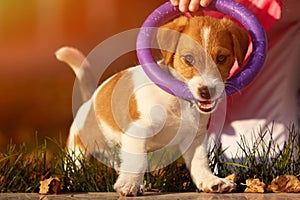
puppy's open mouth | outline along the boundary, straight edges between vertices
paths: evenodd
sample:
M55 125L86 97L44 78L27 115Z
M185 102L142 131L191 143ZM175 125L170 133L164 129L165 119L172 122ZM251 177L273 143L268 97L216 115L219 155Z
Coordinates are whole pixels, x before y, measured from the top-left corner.
M217 104L217 100L211 100L203 101L197 100L196 103L200 111L207 113L213 111L215 108Z

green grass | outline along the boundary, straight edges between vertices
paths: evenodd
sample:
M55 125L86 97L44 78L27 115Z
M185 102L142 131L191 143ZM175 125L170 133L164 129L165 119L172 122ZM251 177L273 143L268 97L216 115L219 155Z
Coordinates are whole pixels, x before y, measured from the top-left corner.
M79 159L73 159L74 155L68 153L64 149L62 141L56 141L48 138L42 143L36 142L36 147L32 149L27 148L25 144L17 146L11 143L7 147L6 151L0 153L0 192L39 192L40 181L50 177L58 177L61 181L63 192L109 192L113 191L113 185L117 177L117 173L115 171L94 159L87 161ZM209 154L210 164L212 171L218 170L217 176L224 177L233 173L237 174L238 191L243 191L244 187L241 183L245 183L245 180L249 178L258 178L268 185L272 179L279 175L290 174L300 177L300 147L299 142L300 140L299 131L293 126L286 130L289 132L289 140L285 143L283 148L279 148L274 142L272 138L272 130L260 133L254 144L249 144L243 136L238 143L244 154L241 158L234 156L229 160L225 158L224 153L226 150L219 146L212 147ZM145 186L148 191L175 192L179 192L198 191L192 182L188 171L181 158L175 162L162 169L151 172L145 174ZM49 143L54 143L58 149L53 153L48 151ZM270 141L265 141L265 136L271 136ZM75 162L80 162L81 168L76 167ZM262 151L257 151L259 147Z
M243 191L245 186L240 183L245 183L245 180L251 178L258 178L267 185L276 177L282 175L294 175L300 178L300 138L299 131L293 125L287 129L289 136L287 141L281 148L274 142L272 132L274 131L271 129L264 131L259 131L258 136L253 143L249 143L242 135L238 144L243 153L243 157L234 156L229 160L225 158L223 153L227 149L223 150L220 146L214 147L211 151L211 169L217 167L218 175L225 176L235 173L237 176L238 190ZM266 137L271 137L267 141Z

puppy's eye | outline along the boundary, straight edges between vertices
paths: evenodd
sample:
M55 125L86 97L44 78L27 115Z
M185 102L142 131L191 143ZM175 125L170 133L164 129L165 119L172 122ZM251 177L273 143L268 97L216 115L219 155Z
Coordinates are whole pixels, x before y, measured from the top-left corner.
M188 54L184 56L183 57L184 61L187 65L192 66L195 64L195 60L193 56L189 54Z
M218 56L216 62L217 60L217 64L221 64L225 62L227 58L225 55L220 55Z

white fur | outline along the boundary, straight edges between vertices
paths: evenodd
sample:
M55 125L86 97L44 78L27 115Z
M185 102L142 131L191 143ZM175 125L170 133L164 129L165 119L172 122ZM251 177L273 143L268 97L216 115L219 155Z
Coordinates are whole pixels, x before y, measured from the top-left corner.
M203 39L202 43L204 47L205 50L207 50L209 39L210 33L211 31L210 27L206 27L202 28L202 35L203 33L202 37Z

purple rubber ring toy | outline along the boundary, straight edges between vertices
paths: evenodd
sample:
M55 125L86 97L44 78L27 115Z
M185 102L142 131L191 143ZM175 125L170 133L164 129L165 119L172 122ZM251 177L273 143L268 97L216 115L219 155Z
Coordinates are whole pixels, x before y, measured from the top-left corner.
M174 7L169 1L156 9L153 13L149 15L142 26L137 39L137 55L140 63L147 76L159 87L169 93L178 97L188 100L193 100L195 99L185 83L178 80L163 71L158 65L154 59L150 48L155 29L152 27L158 27L170 20L174 18L180 14L178 7ZM251 56L246 66L237 74L229 79L225 87L226 95L230 95L240 90L249 84L253 80L260 70L266 58L267 46L267 41L265 31L255 16L242 5L232 0L214 0L209 7L201 9L215 10L232 17L239 21L246 29L250 34L253 44L253 48ZM234 88L227 85L234 85Z

